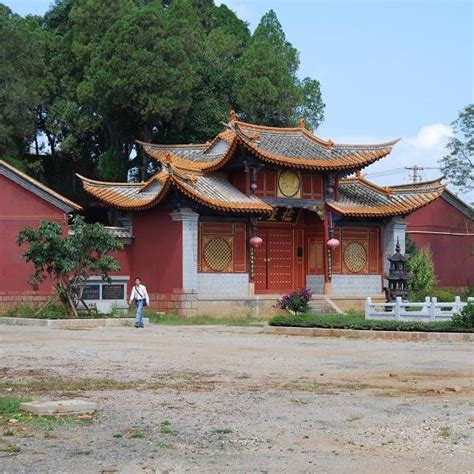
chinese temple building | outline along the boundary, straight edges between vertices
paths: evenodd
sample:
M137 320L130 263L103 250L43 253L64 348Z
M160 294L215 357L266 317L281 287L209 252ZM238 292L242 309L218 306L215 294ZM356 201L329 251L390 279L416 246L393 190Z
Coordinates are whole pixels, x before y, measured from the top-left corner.
M405 216L437 199L446 187L438 180L401 186L381 187L362 177L359 170L389 155L397 140L385 143L365 145L336 144L319 138L305 128L303 119L296 128L274 128L242 122L232 113L229 122L221 133L205 144L175 145L140 143L146 153L157 162L159 171L144 183L115 183L96 181L79 175L85 190L108 207L114 217L115 232L127 242L119 257L123 273L133 277L140 274L150 293L152 308L177 311L183 314L223 312L235 313L236 309L266 311L274 305L277 295L306 286L315 294L336 300L383 296L384 275L398 238L403 253L405 249Z

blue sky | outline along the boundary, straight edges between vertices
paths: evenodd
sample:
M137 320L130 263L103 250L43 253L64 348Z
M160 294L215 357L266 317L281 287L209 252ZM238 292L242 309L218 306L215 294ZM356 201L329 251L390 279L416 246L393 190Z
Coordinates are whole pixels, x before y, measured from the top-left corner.
M396 137L403 138L391 156L366 170L379 183L405 182L409 177L403 166L438 166L437 161L443 154L445 144L451 133L450 123L455 119L459 110L474 100L473 43L473 2L466 0L400 0L396 2L387 1L325 0L223 0L227 5L254 28L263 14L271 8L275 10L289 41L300 51L301 76L310 76L320 80L326 108L326 120L317 131L318 135L338 141L361 142L379 141ZM2 0L15 11L23 15L30 13L43 14L51 2L47 0ZM438 170L426 170L422 176L428 180L439 174ZM469 201L474 200L474 192L462 196ZM386 176L374 175L383 172Z

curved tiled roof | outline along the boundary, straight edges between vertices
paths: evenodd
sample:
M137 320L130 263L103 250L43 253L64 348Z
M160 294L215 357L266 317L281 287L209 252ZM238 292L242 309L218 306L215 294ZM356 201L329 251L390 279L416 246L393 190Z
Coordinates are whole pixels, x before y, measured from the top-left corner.
M356 177L339 181L339 201L331 201L327 203L333 210L342 215L356 217L379 217L399 215L406 215L428 204L441 195L445 188L441 181L443 177L433 181L386 187L380 187L361 177Z
M260 159L276 165L322 171L360 169L389 154L397 140L379 144L364 145L336 144L329 140L322 140L303 127L287 128L266 127L233 120L227 125L225 130L216 136L210 143L192 145L161 145L139 142L150 156L162 162L171 157L176 165L204 172L211 172L220 168L232 158L236 145L239 144Z
M143 146L145 152L153 158L161 162L166 162L172 159L174 164L191 170L212 172L225 164L232 155L236 144L236 136L234 132L227 130L217 135L211 142L204 144L174 145L164 145L148 143L138 141L139 144Z
M389 154L397 140L379 144L364 145L336 144L329 140L322 140L304 128L280 128L259 126L237 121L234 125L240 140L247 149L264 160L275 164L315 170L337 170L361 168L366 166Z
M186 196L210 208L226 212L261 213L271 212L273 208L254 196L247 196L230 184L224 175L220 173L206 174L195 174L177 167L172 164L167 164L162 171L153 176L149 181L138 183L113 183L96 181L77 175L82 181L85 190L98 199L113 207L126 210L142 210L152 207L161 201L166 195L169 189L173 187Z
M168 176L160 172L148 181L139 183L120 183L97 181L76 174L81 180L86 191L98 199L114 207L125 210L140 209L145 209L157 204L164 196L169 186Z

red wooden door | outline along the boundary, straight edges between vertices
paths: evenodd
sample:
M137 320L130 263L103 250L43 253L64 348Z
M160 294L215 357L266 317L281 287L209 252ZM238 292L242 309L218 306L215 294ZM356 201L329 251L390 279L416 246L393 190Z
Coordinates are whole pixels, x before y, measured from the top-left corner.
M255 260L255 284L256 292L284 292L294 290L294 233L293 229L285 228L271 228L259 229L259 234L263 240L262 246L256 251Z

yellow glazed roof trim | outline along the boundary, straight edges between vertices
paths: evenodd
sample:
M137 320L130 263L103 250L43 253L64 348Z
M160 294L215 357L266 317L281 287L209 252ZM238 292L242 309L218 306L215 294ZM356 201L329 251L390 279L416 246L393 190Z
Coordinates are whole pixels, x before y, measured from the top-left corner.
M393 146L399 139L384 143L360 145L344 144L336 144L330 140L323 140L304 128L299 127L283 128L256 125L236 120L231 120L226 129L214 137L210 142L203 144L179 145L162 145L139 142L150 156L162 162L171 156L176 165L190 170L206 172L216 171L225 165L233 156L237 142L253 154L263 160L277 165L314 170L340 170L360 168L367 166L389 154ZM267 143L270 149L260 146L259 139L260 132L263 134L267 133L287 142L288 147L288 140L306 138L306 144L313 142L315 147L320 147L320 151L311 147L304 152L308 156L287 156L284 152L271 151L272 145ZM204 156L220 138L230 145L226 152L212 160L200 159L199 153ZM183 156L190 153L186 151L194 148L197 154L193 160L179 155L178 151L183 149Z
M144 147L146 153L153 158L163 163L165 163L171 159L176 167L180 167L187 170L193 171L212 172L224 166L231 158L236 147L237 141L235 132L229 131L225 131L218 134L209 144L191 145L159 145L137 141ZM225 153L214 160L208 161L196 161L181 157L169 151L169 148L188 147L202 148L205 151L211 148L219 138L225 141L229 146Z
M296 167L311 170L318 170L325 171L365 167L386 156L391 152L391 148L385 148L380 150L366 151L362 153L358 152L350 156L342 158L327 160L313 160L293 157L289 157L273 153L260 149L248 140L239 136L239 142L251 152L258 157L273 164Z
M446 186L440 182L442 178L433 181L382 188L361 177L357 177L339 181L341 186L354 184L358 184L382 196L389 201L382 204L366 206L362 205L356 205L341 201L334 201L328 202L328 206L336 212L342 215L352 217L385 217L397 215L405 215L410 213L427 205L436 199L441 196Z
M164 199L169 190L173 186L188 197L210 208L226 212L265 213L271 212L273 208L259 199L243 201L233 200L221 200L210 197L196 190L193 185L197 181L197 176L191 173L187 175L180 168L175 168L173 164L168 164L168 170L162 170L145 183L112 183L96 181L77 175L82 181L85 190L98 199L114 207L125 210L144 210L154 206ZM140 194L145 193L156 181L162 185L155 195L148 198L144 196L140 199ZM117 186L122 191L115 190Z

